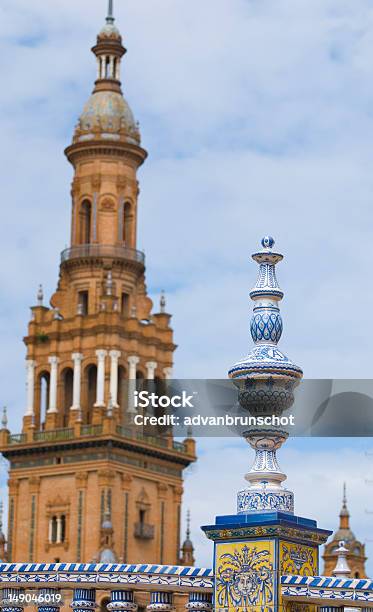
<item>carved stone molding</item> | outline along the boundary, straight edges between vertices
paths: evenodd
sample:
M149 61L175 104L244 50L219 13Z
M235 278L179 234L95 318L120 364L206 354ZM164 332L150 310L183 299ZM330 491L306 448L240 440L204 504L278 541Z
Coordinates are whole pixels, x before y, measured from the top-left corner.
M165 499L167 495L168 490L168 486L164 483L159 482L158 484L157 482L158 496L161 499Z
M41 479L40 477L34 477L36 476L29 478L29 487L30 493L38 493L39 491Z
M104 469L99 471L98 472L98 478L99 486L111 486L113 481L115 478L115 472L112 470Z
M122 487L123 490L128 491L130 490L133 479L133 478L130 474L126 474L120 473L120 476Z
M19 491L19 480L15 479L9 479L8 481L9 495L17 495Z
M77 489L78 488L86 488L87 486L88 476L88 472L82 471L81 472L77 472L75 476Z

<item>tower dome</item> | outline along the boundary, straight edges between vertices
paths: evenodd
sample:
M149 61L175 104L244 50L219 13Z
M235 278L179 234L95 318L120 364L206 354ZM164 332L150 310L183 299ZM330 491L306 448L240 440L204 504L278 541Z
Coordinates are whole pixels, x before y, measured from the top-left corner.
M98 137L116 140L123 139L130 143L139 144L140 139L139 131L132 112L128 104L121 93L114 91L95 91L86 103L78 123L76 134L78 141L84 141Z

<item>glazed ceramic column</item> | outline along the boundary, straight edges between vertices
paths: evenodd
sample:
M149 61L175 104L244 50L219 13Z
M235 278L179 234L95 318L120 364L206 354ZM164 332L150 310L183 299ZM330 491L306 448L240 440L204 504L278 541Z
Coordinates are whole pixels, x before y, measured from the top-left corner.
M105 405L104 400L105 378L105 362L107 351L105 350L96 350L97 362L97 387L96 402L95 407L102 407Z
M84 611L91 612L95 610L97 606L95 601L96 595L96 590L93 588L89 589L81 588L75 588L73 594L73 599L70 606L74 612L80 612Z
M189 594L189 599L185 606L186 610L193 612L211 612L213 608L212 601L212 593L193 592Z
M61 599L58 589L48 588L41 588L38 592L38 598L39 602L37 608L39 612L59 612Z
M154 380L155 375L155 371L157 367L157 363L155 362L148 362L146 363L147 371L147 380Z
M83 357L83 355L79 353L73 353L72 358L74 363L73 384L73 403L70 410L80 410L81 406L80 407L81 391L81 364Z
M133 591L121 590L115 590L111 592L111 599L109 604L107 604L107 609L111 611L124 612L137 612L138 607L134 600L134 595Z
M1 591L1 608L2 612L23 612L24 608L24 604L20 602L19 597L21 594L24 595L24 589L20 589L11 587L13 588L3 588Z
M59 360L57 356L51 356L48 360L51 367L50 372L50 387L49 404L48 413L57 413L57 388L58 366Z
M128 397L128 413L132 414L136 413L134 405L134 394L136 387L136 371L137 373L136 367L139 362L139 357L135 356L129 356L127 360L129 365L129 374Z
M35 372L35 368L36 362L32 360L26 360L27 376L27 380L26 384L27 394L27 399L26 416L34 416L34 388Z
M151 594L151 603L147 607L148 612L174 612L175 608L173 604L173 592L153 591Z
M110 393L113 407L118 407L118 362L122 352L116 350L112 350L109 354L111 359L110 380Z

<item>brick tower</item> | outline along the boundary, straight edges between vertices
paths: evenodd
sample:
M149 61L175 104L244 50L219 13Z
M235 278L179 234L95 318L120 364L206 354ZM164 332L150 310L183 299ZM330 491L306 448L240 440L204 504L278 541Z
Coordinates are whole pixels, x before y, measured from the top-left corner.
M104 517L110 520L113 551L118 561L178 564L180 551L180 513L183 469L195 460L194 440L176 443L170 435L151 437L133 426L133 392L135 384L150 384L162 387L171 376L174 350L173 334L162 297L159 312L152 313L153 304L146 291L144 254L137 249L138 169L148 156L140 144L139 128L122 93L120 79L121 61L126 51L115 23L110 0L108 16L92 50L97 59L97 78L93 92L82 112L66 155L74 169L72 189L71 246L62 253L58 286L48 308L43 303L43 293L40 287L25 340L27 351L27 402L22 434L11 435L4 422L0 435L2 453L10 462L8 540L8 559L14 561L92 561L100 550Z

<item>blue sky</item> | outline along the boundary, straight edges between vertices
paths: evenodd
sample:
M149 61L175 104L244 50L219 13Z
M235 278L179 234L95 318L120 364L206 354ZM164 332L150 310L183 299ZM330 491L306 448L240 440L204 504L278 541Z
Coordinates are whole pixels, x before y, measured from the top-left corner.
M175 373L180 377L223 377L230 366L248 350L248 295L257 273L250 257L263 234L272 233L286 258L277 271L285 296L282 309L285 327L281 346L310 377L371 378L372 370L370 344L373 196L373 7L369 0L203 0L125 0L116 0L116 16L129 52L124 61L123 90L141 126L143 144L151 155L140 173L141 191L138 246L146 251L148 288L155 297L166 288L178 346ZM62 153L70 142L74 126L95 79L95 61L89 50L105 16L105 0L32 0L2 0L0 7L0 66L3 86L0 99L2 217L0 232L2 301L0 308L0 378L3 403L8 405L12 430L18 432L24 405L24 348L21 341L40 281L49 297L56 287L59 253L69 242L71 169ZM373 459L364 454L372 446L368 440L289 443L281 454L302 513L316 517L324 527L336 527L343 479L347 479L354 528L361 539L373 539L373 518L364 511L373 504L373 491L364 481L373 475ZM233 502L251 455L242 441L222 443L200 442L201 459L186 480L186 503L195 506L193 535L198 545L198 562L207 565L210 553L197 527ZM216 489L206 500L206 480ZM373 545L366 548L373 559Z

